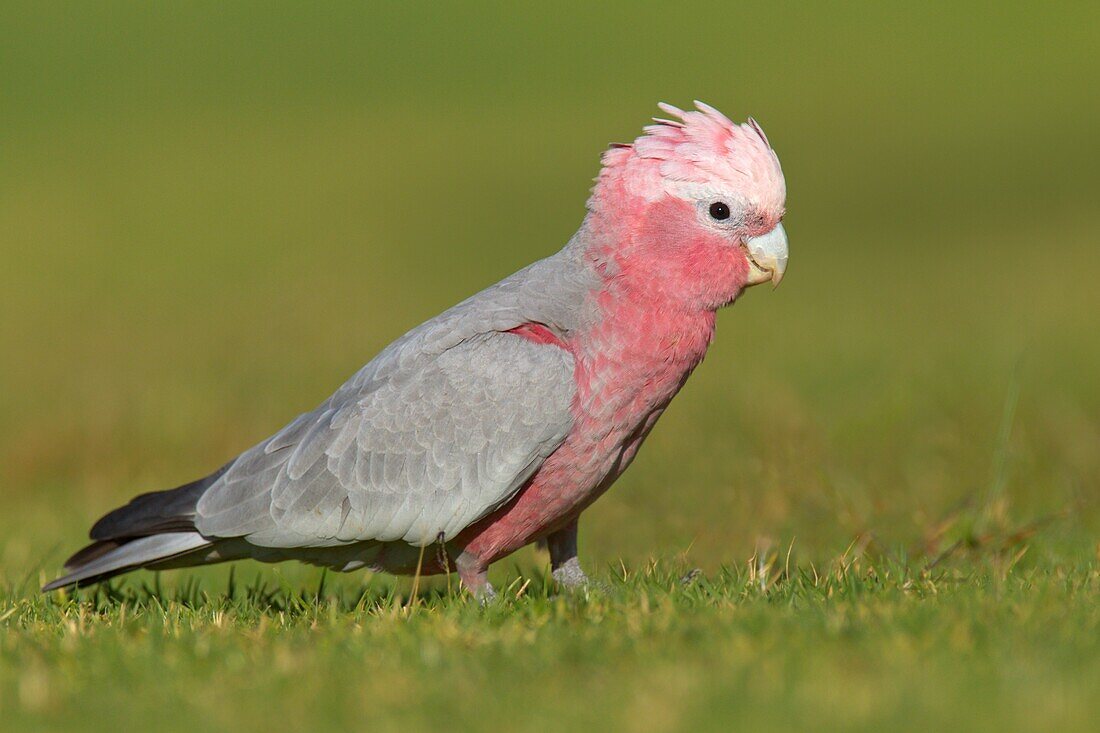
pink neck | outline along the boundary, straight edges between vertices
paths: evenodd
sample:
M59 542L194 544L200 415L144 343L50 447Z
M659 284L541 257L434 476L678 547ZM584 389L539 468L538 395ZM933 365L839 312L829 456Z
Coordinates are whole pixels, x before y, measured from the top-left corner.
M714 334L716 314L713 310L691 307L684 301L668 297L658 285L646 285L646 280L632 277L616 259L609 259L596 240L588 253L591 264L602 280L604 286L591 294L594 317L590 326L570 336L569 347L577 360L577 378L583 394L593 397L619 418L629 421L666 405L704 356Z

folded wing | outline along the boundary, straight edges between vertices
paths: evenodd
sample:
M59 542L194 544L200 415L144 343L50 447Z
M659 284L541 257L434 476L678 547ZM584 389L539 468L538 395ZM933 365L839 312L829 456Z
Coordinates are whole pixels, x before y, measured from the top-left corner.
M489 332L466 339L439 353L418 354L396 351L372 378L357 378L314 412L302 415L273 438L242 454L203 494L196 507L195 526L206 537L243 537L253 544L270 547L323 547L363 541L402 541L421 546L456 536L461 530L508 501L564 439L572 425L570 407L575 393L572 355L555 345L535 343L510 333Z

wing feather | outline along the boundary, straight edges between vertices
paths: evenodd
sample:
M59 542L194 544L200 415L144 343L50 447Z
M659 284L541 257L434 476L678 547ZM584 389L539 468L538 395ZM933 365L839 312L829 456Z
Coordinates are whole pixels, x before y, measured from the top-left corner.
M399 346L369 374L361 373L316 411L299 417L270 440L244 453L199 500L196 526L207 537L243 536L253 544L274 547L319 546L353 542L402 540L420 546L434 542L441 532L449 538L510 499L543 461L561 444L572 425L571 408L574 392L572 355L556 346L532 342L511 334L493 331L466 339L435 354Z

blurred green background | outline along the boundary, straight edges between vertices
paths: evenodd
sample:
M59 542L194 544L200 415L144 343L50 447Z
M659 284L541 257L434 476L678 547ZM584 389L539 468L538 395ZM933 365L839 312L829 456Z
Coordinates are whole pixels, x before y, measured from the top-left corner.
M1057 537L1089 542L1099 528L1094 504L1100 472L1100 135L1097 5L1009 8L977 12L951 3L914 8L880 5L558 4L520 9L508 4L6 3L0 45L0 455L6 564L52 569L96 515L137 491L172 486L204 473L314 405L401 332L563 244L577 225L605 144L631 140L663 99L683 106L702 98L734 117L757 116L780 154L788 180L792 266L781 290L753 292L721 317L715 346L621 483L585 517L584 550L599 563L686 551L703 567L749 555L761 537L795 544L804 556L832 555L859 533L872 532L886 544L908 546L952 507L990 486L1002 409L1015 384L1021 394L1008 452L1006 493L1025 519L1087 500Z
M683 106L701 98L739 120L752 113L766 129L786 169L792 262L782 289L753 291L720 318L716 344L621 481L582 519L581 556L598 575L659 559L708 571L791 546L794 563L827 563L850 547L923 564L958 541L981 555L986 536L1003 538L1022 568L1095 567L1100 531L1100 81L1099 4L497 3L17 2L0 1L0 581L14 604L27 603L100 514L137 492L169 487L202 475L318 403L389 341L459 300L561 246L577 226L604 146L634 138L662 100ZM891 635L862 657L828 627L827 660L804 668L853 687L866 721L891 700L937 701L943 690L906 681L925 664L921 643ZM997 676L1018 647L1015 640L976 662L981 684L951 683L968 670L951 651L936 658L959 711L972 688L1021 702L1024 689L1085 721L1071 654L1091 637L1067 632L1040 688ZM802 643L774 666L788 627L767 627L768 608L733 648L757 649L738 678L758 693L760 720L795 699L785 685L820 638L796 625ZM28 711L52 669L63 670L85 705L121 700L62 648L59 663L39 655L39 641L0 634L26 673L10 677ZM659 660L681 648L707 661L710 645L689 626L678 647L642 634ZM529 549L493 570L498 582L536 571L546 560ZM103 643L96 664L146 675L124 646ZM289 661L314 649L310 636L265 667L285 686ZM651 682L723 679L705 662ZM226 569L165 574L166 588L197 575L223 588ZM280 571L291 587L316 587L317 571L291 566ZM470 680L536 679L487 662ZM871 683L900 654L911 664L885 688ZM201 664L190 668L197 701L212 695ZM840 698L827 694L798 708L839 710ZM997 605L991 619L1047 618ZM174 664L153 641L143 664ZM640 706L641 728L662 726ZM1027 631L1018 643L1052 648ZM361 573L331 582L362 585ZM949 625L936 640L961 638ZM248 704L270 711L259 693Z
M662 99L685 106L700 97L738 119L755 114L778 149L788 180L792 266L781 290L752 292L721 316L716 344L626 477L584 517L583 550L598 564L685 552L702 568L748 556L761 539L795 544L802 557L832 556L863 532L890 546L909 547L938 519L1006 474L1005 495L1021 519L1082 505L1042 546L1051 553L1095 541L1100 460L1100 135L1097 5L973 10L958 6L654 4L455 5L449 4L101 3L5 3L0 36L0 452L4 565L51 572L94 517L137 491L173 486L204 473L315 405L391 339L462 298L561 246L578 223L604 145L633 138ZM1021 396L1003 462L995 457L1004 407L1015 388Z

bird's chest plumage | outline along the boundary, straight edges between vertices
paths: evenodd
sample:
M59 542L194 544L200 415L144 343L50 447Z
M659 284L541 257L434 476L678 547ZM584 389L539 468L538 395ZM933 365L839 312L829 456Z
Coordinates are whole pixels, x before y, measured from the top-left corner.
M615 479L625 468L657 419L704 356L714 332L714 313L687 314L637 307L613 314L575 349L578 395L574 407L575 427L568 443L575 443L578 454L587 458L577 466L591 468L598 485L606 478Z
M638 307L608 313L595 328L567 344L575 359L576 396L573 407L574 426L564 443L544 463L514 502L471 528L467 550L486 559L500 557L564 525L605 491L630 463L654 424L705 354L714 332L714 313L685 314Z

